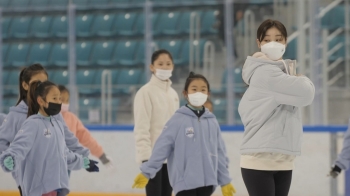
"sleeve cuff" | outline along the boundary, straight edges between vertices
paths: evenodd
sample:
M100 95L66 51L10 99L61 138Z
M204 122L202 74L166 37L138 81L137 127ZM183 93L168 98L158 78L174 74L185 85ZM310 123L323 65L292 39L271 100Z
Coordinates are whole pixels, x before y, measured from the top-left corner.
M103 155L99 157L99 158L102 163L102 164L106 164L111 161L107 158L107 157L105 153L103 153Z

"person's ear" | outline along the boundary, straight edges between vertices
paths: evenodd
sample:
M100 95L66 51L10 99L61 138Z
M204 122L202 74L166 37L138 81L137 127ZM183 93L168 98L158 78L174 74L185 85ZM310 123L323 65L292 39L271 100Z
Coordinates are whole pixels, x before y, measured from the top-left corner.
M37 103L41 106L45 106L46 102L40 97L37 97Z
M155 68L153 64L152 64L149 66L152 73L155 73Z
M259 49L261 48L261 43L258 38L257 40L256 38L256 42Z
M188 99L188 92L184 90L183 92L183 96L187 99Z
M22 86L27 92L29 88L29 86L24 80L22 83Z

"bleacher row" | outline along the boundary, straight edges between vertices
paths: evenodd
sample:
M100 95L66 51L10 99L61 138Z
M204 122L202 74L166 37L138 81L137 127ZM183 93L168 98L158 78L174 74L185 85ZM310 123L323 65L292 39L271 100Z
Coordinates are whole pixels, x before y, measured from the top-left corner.
M76 35L83 38L90 37L94 38L98 37L133 36L142 36L144 32L144 22L145 20L143 12L120 12L118 13L109 13L85 14L77 15L75 22L76 24ZM39 16L17 16L9 17L5 16L2 21L2 30L3 38L15 39L36 38L63 38L67 37L68 27L66 15L41 15ZM152 20L153 28L152 28L154 36L174 36L188 35L190 30L190 18L192 11L176 11L172 12L157 12L153 14ZM201 35L208 35L217 33L217 29L212 28L216 21L217 10L199 10L196 12L200 15L201 21Z
M69 0L0 0L0 6L3 7L28 7L26 6L33 7L56 6L65 6L68 4ZM144 0L73 0L73 3L80 7L88 6L103 5L124 4L139 3L143 3L146 1ZM272 4L274 0L236 0L233 2L237 3L258 4ZM153 2L176 2L174 1L181 2L213 2L213 0L150 0Z
M143 66L145 62L144 61L145 45L143 40L117 41L110 40L110 41L86 41L77 42L75 47L77 56L76 63L78 67L88 67L103 66L107 68L132 67ZM56 67L67 68L68 62L68 53L69 49L66 42L33 42L29 43L23 42L19 42L21 43L3 44L3 60L5 69L21 67L37 62L48 68L54 68ZM189 48L191 43L187 40L178 39L174 40L164 39L166 40L156 40L154 43L157 48L161 48L169 50L173 56L174 62L177 66L186 66L189 62ZM206 40L202 39L191 44L195 46L199 44L200 48L203 48ZM200 59L203 59L203 50L201 50Z

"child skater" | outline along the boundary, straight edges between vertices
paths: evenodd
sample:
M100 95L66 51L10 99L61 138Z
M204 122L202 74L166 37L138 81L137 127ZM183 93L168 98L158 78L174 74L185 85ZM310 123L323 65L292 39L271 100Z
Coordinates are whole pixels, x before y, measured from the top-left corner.
M19 168L18 177L21 181L22 191L23 195L28 196L66 196L69 192L69 181L67 169L74 169L89 168L89 159L80 155L70 152L67 148L65 142L64 129L62 123L51 117L59 114L61 107L61 101L60 92L57 86L51 82L47 81L43 82L35 81L30 84L28 95L28 117L23 124L21 128L7 150L2 153L0 157L0 162L1 166L5 172L15 171ZM24 165L22 169L19 166Z
M136 157L139 164L145 162L150 158L152 150L156 141L161 133L165 124L171 117L179 107L179 100L178 95L172 87L172 83L170 79L174 66L171 54L165 50L158 50L153 53L151 60L150 70L153 72L152 76L149 82L142 87L136 94L134 102L134 121L135 126L134 130L136 149ZM149 182L146 187L146 196L172 196L172 188L169 183L168 172L166 162L164 162L161 169L158 172Z
M142 173L137 176L133 187L142 188L148 183L148 180L154 178L156 174L162 167L163 162L167 159L168 163L169 179L176 196L210 196L219 184L222 188L222 192L224 196L234 196L235 190L231 183L231 179L227 167L227 160L225 150L225 145L221 135L220 127L214 115L203 106L210 94L210 87L208 81L204 76L191 72L185 83L183 94L188 101L187 105L180 108L176 112L166 124L153 149L152 155L148 161L142 164L141 169Z
M70 112L69 111L69 91L65 86L61 85L58 86L58 87L61 93L61 97L62 103L61 113L69 129L78 139L81 144L89 149L92 155L99 158L102 163L108 168L111 168L112 166L111 160L106 156L102 147L92 136L89 131L83 124L79 119L77 116Z
M45 69L39 64L34 64L22 69L19 75L19 99L16 106L10 108L10 111L6 118L0 127L0 153L8 148L9 144L14 140L15 136L20 129L24 121L26 120L28 111L27 98L28 91L30 83L38 80L43 82L48 80L48 75ZM61 115L59 114L51 118L55 118L63 124L65 140L68 149L83 156L84 157L88 157L90 151L80 145L77 139L68 129ZM12 172L12 173L21 194L21 185L16 173L17 172ZM90 169L94 169L95 165L91 165Z

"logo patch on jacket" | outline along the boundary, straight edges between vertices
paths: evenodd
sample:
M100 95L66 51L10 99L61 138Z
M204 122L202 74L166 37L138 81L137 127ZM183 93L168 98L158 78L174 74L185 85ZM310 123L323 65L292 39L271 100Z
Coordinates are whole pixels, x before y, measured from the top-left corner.
M192 138L194 135L194 131L193 127L188 127L190 128L186 128L186 132L185 133L187 137Z
M51 131L48 129L44 129L44 135L46 138L50 138L51 136Z

